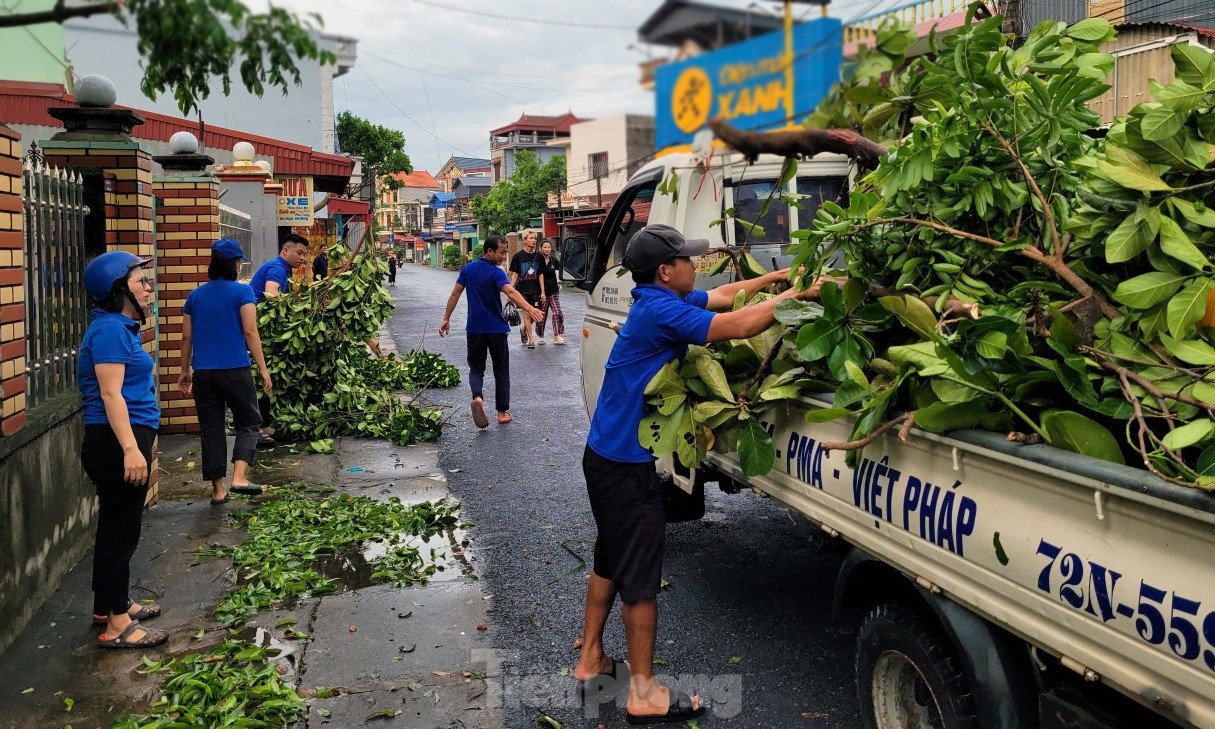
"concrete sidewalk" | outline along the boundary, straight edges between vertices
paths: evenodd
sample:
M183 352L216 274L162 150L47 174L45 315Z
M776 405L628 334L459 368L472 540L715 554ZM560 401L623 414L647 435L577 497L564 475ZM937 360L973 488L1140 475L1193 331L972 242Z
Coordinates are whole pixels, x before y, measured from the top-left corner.
M394 719L376 722L388 727L503 727L490 648L493 626L485 626L489 597L461 571L476 569L476 549L458 529L447 535L464 563L438 573L426 587L367 586L366 572L347 562L348 572L336 575L343 586L339 592L259 614L238 633L262 643L273 641L285 649L280 662L303 696L311 697L317 687L340 687L334 698L310 699L310 713L302 726L360 727L368 715L386 708L402 712ZM0 727L104 727L131 712L143 710L158 697L164 674L140 675L142 651L105 651L95 645L99 629L91 627L91 552L76 566L14 644L0 658ZM148 625L170 631L169 643L145 653L151 660L208 650L230 637L211 614L218 599L237 584L228 559L196 557L199 547L237 544L244 538L227 514L256 506L239 500L215 508L208 503L210 488L198 475L197 436L167 436L160 439L160 503L145 514L142 540L132 565L133 599L157 599L165 613ZM255 501L274 498L277 486L298 480L380 500L395 496L407 503L449 496L439 457L440 443L398 447L386 442L342 438L332 454L303 454L283 447L260 453L251 477L272 487ZM275 624L287 616L298 621L290 628L308 634L308 640L287 641ZM385 352L394 349L391 338L380 339Z

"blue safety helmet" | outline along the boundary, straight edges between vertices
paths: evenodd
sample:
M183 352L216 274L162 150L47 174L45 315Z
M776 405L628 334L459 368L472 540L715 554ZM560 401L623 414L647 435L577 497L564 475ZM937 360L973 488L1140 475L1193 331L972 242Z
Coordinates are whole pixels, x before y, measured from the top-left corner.
M130 292L125 288L125 281L132 269L144 266L152 262L152 258L141 258L127 251L110 251L95 258L85 269L83 279L86 290L91 301L98 306L102 306L117 289L116 284L123 284L120 290L130 296Z

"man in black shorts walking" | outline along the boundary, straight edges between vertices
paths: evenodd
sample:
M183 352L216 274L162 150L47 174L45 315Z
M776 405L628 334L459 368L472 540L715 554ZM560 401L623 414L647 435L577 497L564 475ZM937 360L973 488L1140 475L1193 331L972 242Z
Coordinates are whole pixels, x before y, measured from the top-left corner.
M603 653L602 633L616 595L620 596L629 652L630 686L626 715L630 724L681 722L702 713L698 698L667 689L654 678L652 666L657 627L657 593L660 586L666 521L652 454L640 445L637 432L645 413L645 388L659 369L672 360L683 357L688 345L754 337L773 324L776 305L786 297L817 297L818 284L803 293L791 289L770 300L729 312L739 290L749 297L767 285L788 279L788 270L706 291L695 291L695 258L708 250L708 240L687 240L671 226L651 225L638 232L629 243L623 261L638 286L632 290L633 306L609 356L583 459L588 495L598 532L594 550L594 564L586 599L583 649L574 676L589 690L617 677L617 663Z
M541 289L540 278L541 263L544 257L537 250L538 232L529 229L523 232L522 243L523 249L515 253L511 258L509 266L511 277L511 283L531 306L539 309ZM529 349L535 349L536 345L533 323L529 317L524 317L521 332L522 339Z

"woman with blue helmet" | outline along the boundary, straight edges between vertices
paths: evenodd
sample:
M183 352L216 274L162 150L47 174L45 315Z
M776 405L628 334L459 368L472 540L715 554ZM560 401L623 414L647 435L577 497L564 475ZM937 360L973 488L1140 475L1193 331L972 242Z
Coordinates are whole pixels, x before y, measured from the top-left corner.
M95 258L84 271L84 283L94 309L79 350L77 379L83 402L84 436L81 455L84 470L97 489L99 504L92 587L94 594L94 624L105 627L98 644L107 648L145 648L165 643L168 635L163 631L142 627L139 621L159 616L160 606L135 603L129 598L130 562L138 544L149 479L149 466L160 419L152 358L141 346L140 332L152 299L154 284L144 268L152 261L124 251L111 251Z
M214 242L208 271L209 281L190 293L183 307L182 364L178 385L182 393L194 397L201 434L202 478L212 483L211 505L218 505L228 501L225 410L231 410L236 437L232 454L233 471L231 486L233 492L252 495L261 493L262 488L248 480L247 469L254 459L262 423L252 374L250 353L260 372L263 391L268 394L272 387L257 326L256 297L251 286L237 281L240 262L247 260L237 240L226 238Z

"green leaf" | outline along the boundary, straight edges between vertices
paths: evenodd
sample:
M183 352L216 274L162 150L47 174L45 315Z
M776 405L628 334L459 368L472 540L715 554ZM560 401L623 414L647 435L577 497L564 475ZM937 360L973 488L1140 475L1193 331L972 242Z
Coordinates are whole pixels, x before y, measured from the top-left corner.
M1164 106L1148 110L1140 120L1140 128L1143 138L1147 140L1163 140L1171 137L1181 130L1184 119L1182 115Z
M879 301L882 306L896 316L903 324L917 333L925 339L931 339L936 332L937 320L931 308L919 298L909 295L904 296L890 296L882 297Z
M1171 197L1168 202L1189 222L1200 227L1215 228L1215 209L1204 207L1200 210L1193 202L1179 197Z
M915 425L930 432L943 433L956 430L973 428L977 426L987 410L979 404L971 402L955 403L938 402L915 410Z
M1167 433L1162 439L1162 443L1167 447L1174 450L1179 450L1196 444L1208 439L1215 431L1215 421L1208 419L1191 422Z
M1147 211L1141 209L1124 219L1107 237L1105 247L1106 260L1111 263L1119 263L1131 260L1144 251L1155 238L1158 230L1160 217L1158 211L1154 208Z
M811 423L820 423L827 422L853 414L845 408L824 408L809 410L805 415L805 421Z
M1188 115L1202 105L1207 96L1207 92L1202 88L1188 84L1183 81L1175 81L1165 86L1150 80L1149 86L1157 102L1180 113Z
M743 657L739 655L735 655L730 657L729 662L732 665L740 665L743 661Z
M753 477L767 474L771 469L775 459L775 447L768 433L755 418L749 418L743 424L738 437L738 452L742 469L745 475Z
M1099 41L1106 40L1112 36L1112 27L1109 21L1095 17L1082 20L1067 27L1064 33L1068 37L1084 41Z
M1140 275L1120 283L1112 295L1114 300L1132 309L1147 309L1170 298L1180 289L1187 276L1160 272L1153 272Z
M1160 242L1162 251L1171 257L1189 265L1198 270L1209 267L1210 263L1192 242L1189 237L1174 220L1166 216L1161 216L1160 223Z
M1048 442L1055 447L1096 458L1122 464L1124 460L1116 439L1105 427L1093 420L1077 412L1064 410L1053 410L1042 415L1042 428L1046 431Z
M1143 191L1167 191L1171 189L1141 156L1130 150L1114 145L1106 145L1106 159L1097 163L1098 169L1111 180L1125 188Z
M677 408L685 403L687 399L686 393L675 393L656 396L659 400L656 405L657 412L662 415L670 415L674 413Z
M1210 50L1184 42L1172 44L1170 51L1175 69L1175 78L1193 86L1212 88L1211 80L1215 80L1215 55Z
M654 455L659 457L673 453L675 449L675 440L678 432L674 426L675 416L651 415L642 419L638 429L638 437L640 445L644 448L651 450Z
M1197 460L1196 470L1200 476L1210 477L1215 475L1215 446L1210 446L1203 451Z
M1183 339L1188 335L1193 327L1205 315L1207 304L1207 294L1212 282L1207 279L1200 279L1191 282L1170 300L1167 306L1167 319L1169 333L1176 339Z
M813 323L802 326L798 333L796 341L798 349L798 357L801 361L809 363L821 360L837 347L842 340L844 335L843 329L839 322L826 319L819 319Z
M862 388L869 388L869 382L863 371L862 367L851 360L845 360L843 364L845 372L850 380Z
M1007 337L1004 333L996 331L991 331L983 334L976 338L975 343L975 349L977 354L981 357L988 359L999 359L1004 357L1008 346Z
M722 366L717 360L710 357L702 357L696 360L696 368L699 375L711 392L723 401L733 402L735 398L729 386L728 379Z
M1188 364L1202 366L1215 365L1215 349L1204 341L1192 339L1175 339L1164 333L1160 333L1159 338L1169 352L1179 360Z
M644 391L644 395L664 394L686 392L686 386L683 379L679 373L680 364L677 360L673 360L662 367L650 381Z

